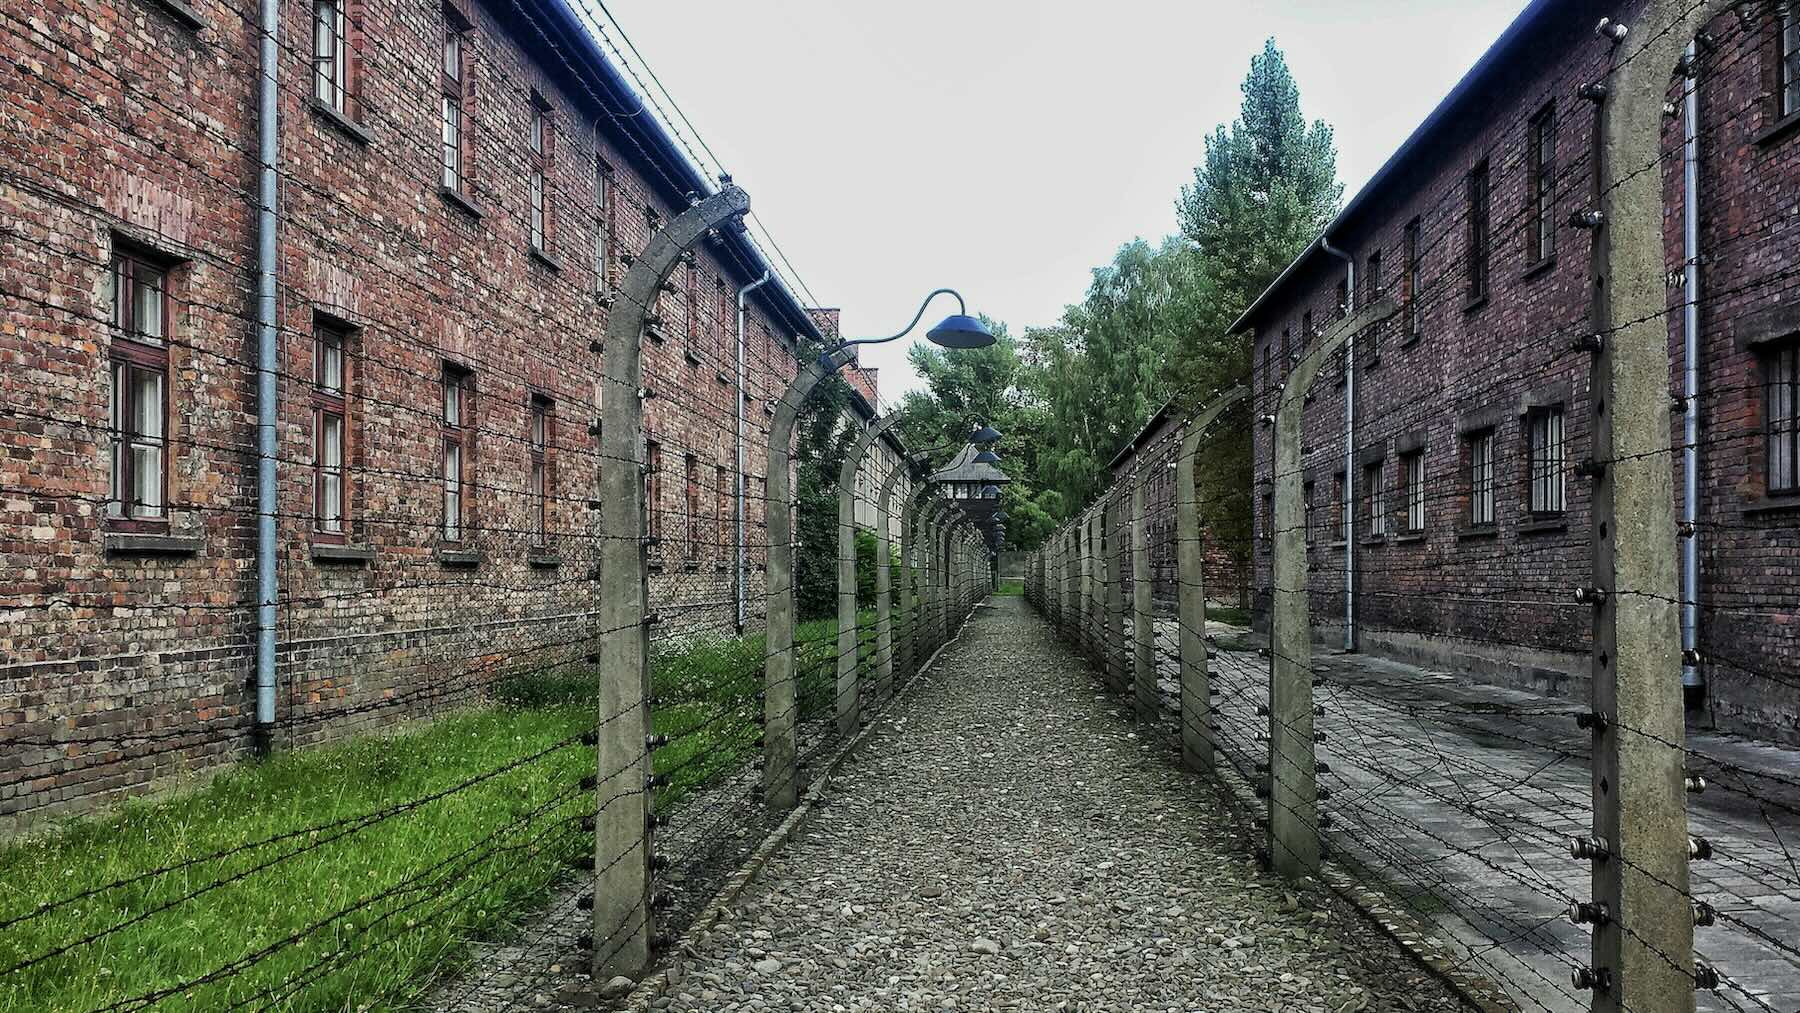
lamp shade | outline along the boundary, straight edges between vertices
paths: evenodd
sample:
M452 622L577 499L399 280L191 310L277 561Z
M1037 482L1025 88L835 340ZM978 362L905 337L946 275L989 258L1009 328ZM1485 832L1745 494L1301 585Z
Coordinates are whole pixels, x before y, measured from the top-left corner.
M985 464L997 464L1000 459L996 452L990 449L984 447L974 458L974 463Z
M971 349L991 346L995 341L995 336L978 319L962 314L952 314L927 332L928 339L939 346L955 349Z
M1002 434L988 425L983 425L972 434L969 442L983 446L993 444L1001 439Z

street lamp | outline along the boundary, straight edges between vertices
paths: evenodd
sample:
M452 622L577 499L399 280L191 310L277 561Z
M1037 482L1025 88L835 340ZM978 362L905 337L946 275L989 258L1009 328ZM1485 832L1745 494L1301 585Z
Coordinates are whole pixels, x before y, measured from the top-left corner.
M843 340L821 353L820 365L827 372L832 372L841 364L834 361L836 354L852 346L884 343L896 340L911 332L918 323L931 301L940 294L947 294L956 298L960 311L947 317L927 332L927 339L942 347L952 349L973 349L991 346L996 340L991 331L977 318L967 315L963 297L953 289L941 288L931 292L921 304L914 317L900 332L887 337Z

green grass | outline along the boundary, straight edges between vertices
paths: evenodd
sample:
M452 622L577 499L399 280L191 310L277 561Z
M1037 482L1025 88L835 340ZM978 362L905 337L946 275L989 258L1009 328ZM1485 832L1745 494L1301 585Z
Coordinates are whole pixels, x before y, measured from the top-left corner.
M1205 608L1205 615L1207 619L1237 626L1249 627L1251 623L1251 615L1249 609L1208 603Z
M1024 596L1024 581L1020 580L1005 580L1001 582L998 589L993 593L997 596Z
M211 1010L231 1007L322 1011L411 1008L408 1001L467 958L469 941L505 935L592 846L579 821L594 810L592 793L579 790L579 778L593 773L593 750L578 739L595 722L593 672L573 667L499 682L492 703L398 731L240 765L189 791L127 804L0 848L0 971L33 959L32 966L0 975L0 1012L85 1010L169 989L158 1009ZM699 640L652 661L653 727L671 741L656 753L655 768L670 778L656 800L664 812L755 757L764 644L759 636ZM801 623L796 632L797 689L805 719L835 712L835 619ZM868 666L874 655L873 612L859 617L859 657ZM34 915L37 908L96 891ZM90 936L64 953L36 958ZM228 973L191 985L226 966Z

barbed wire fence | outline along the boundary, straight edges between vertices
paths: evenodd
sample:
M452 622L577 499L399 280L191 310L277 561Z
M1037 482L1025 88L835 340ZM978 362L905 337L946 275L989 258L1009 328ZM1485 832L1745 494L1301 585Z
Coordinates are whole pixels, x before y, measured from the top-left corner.
M1421 278L1402 293L1357 293L1328 326L1302 335L1248 399L1260 459L1274 464L1255 496L1259 610L1273 617L1273 643L1237 624L1205 619L1204 536L1184 567L1180 498L1159 485L1184 459L1177 433L1143 442L1093 507L1055 533L1028 568L1027 596L1095 667L1189 768L1217 779L1263 858L1278 869L1320 878L1425 931L1428 962L1504 1008L1793 1011L1800 991L1800 882L1789 843L1800 831L1800 784L1775 751L1705 735L1688 740L1666 717L1684 657L1666 639L1681 604L1723 624L1792 619L1792 602L1716 585L1697 603L1610 562L1645 547L1607 544L1626 530L1668 552L1695 531L1665 515L1647 524L1625 519L1614 496L1634 496L1631 511L1672 507L1684 440L1669 441L1666 415L1650 445L1607 435L1631 413L1698 410L1670 381L1665 352L1668 329L1695 300L1715 308L1795 289L1795 273L1775 268L1736 286L1656 298L1654 310L1575 317L1491 339L1481 371L1431 373L1401 389L1351 455L1342 443L1343 372L1404 355L1417 334L1462 309L1469 272L1460 189L1447 188L1422 215ZM1670 83L1659 63L1705 80L1762 51L1772 21L1735 16L1714 20L1698 60L1675 59L1705 4L1655 5L1668 24L1633 25L1598 54L1580 103L1649 103L1659 117ZM1660 223L1662 181L1679 177L1682 146L1667 139L1628 157L1579 149L1558 162L1552 190L1570 215L1561 231L1595 236L1595 274L1618 281L1601 246L1628 233L1643 204ZM1478 685L1458 669L1522 653L1533 659L1564 644L1589 655L1594 703L1520 690ZM1565 426L1548 469L1495 466L1491 441L1471 487L1469 446L1492 428L1526 424L1553 407ZM1317 654L1311 641L1341 634L1351 591L1358 639L1405 655L1424 636L1450 647L1421 668L1353 654ZM1704 660L1737 676L1790 692L1798 673L1718 636ZM1657 767L1674 771L1675 832L1643 839L1622 799L1670 789ZM1612 612L1645 607L1667 620L1659 647L1612 640ZM1698 447L1753 449L1765 435L1757 422L1714 415ZM1633 388L1616 379L1633 349L1647 349L1655 384ZM1766 521L1714 513L1692 525L1703 532L1770 530ZM1501 540L1472 497L1513 525L1517 503L1526 537ZM1768 237L1756 226L1708 251L1717 262ZM1497 242L1524 241L1522 213L1492 223ZM1761 381L1709 384L1709 399L1754 393ZM1563 551L1591 535L1594 575ZM1703 141L1757 106L1754 93L1727 120L1702 126ZM1362 486L1354 500L1324 491L1347 472ZM1552 522L1525 509L1548 494L1558 500ZM1193 524L1224 504L1195 494ZM1172 429L1189 428L1222 398L1214 395ZM1155 560L1173 556L1179 562L1165 579Z

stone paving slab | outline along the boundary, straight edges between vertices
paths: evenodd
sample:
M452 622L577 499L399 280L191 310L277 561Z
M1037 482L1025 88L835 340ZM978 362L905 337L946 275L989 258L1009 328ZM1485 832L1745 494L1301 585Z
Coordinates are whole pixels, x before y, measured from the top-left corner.
M1140 739L1118 701L1097 692L1092 675L1017 598L1002 598L975 620L903 708L884 716L856 759L842 768L821 810L713 929L697 937L665 972L672 985L655 1008L698 1011L806 1010L1308 1011L1462 1010L1463 1003L1376 929L1324 891L1296 890L1262 872L1213 788L1175 772L1164 744Z

